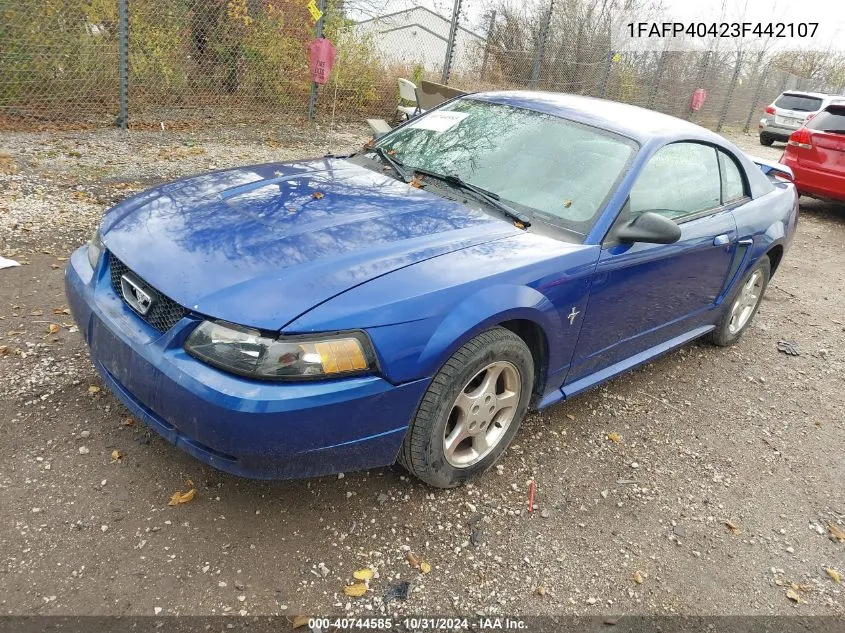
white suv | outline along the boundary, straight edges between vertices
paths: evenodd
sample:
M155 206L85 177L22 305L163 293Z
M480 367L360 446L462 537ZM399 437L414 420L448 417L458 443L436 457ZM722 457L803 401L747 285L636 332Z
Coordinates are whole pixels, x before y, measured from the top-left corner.
M761 145L770 146L775 141L787 141L792 132L800 128L817 113L832 104L845 103L845 95L832 95L820 93L791 90L784 92L770 105L765 108L765 115L761 120L759 126L759 136Z

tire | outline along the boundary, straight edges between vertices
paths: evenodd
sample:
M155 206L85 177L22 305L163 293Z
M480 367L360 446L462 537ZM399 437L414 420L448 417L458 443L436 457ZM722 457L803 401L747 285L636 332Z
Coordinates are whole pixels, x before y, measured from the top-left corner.
M759 138L760 140L760 144L764 146L769 146L773 145L774 140L775 139L767 134L760 134Z
M400 450L399 461L409 472L430 485L440 488L453 488L489 469L509 445L526 413L534 383L534 362L530 349L520 337L505 328L495 327L478 335L455 352L436 374L423 397ZM447 450L447 438L451 439L451 447Z
M748 328L759 307L771 276L771 264L768 257L764 256L755 267L751 269L738 285L737 291L731 302L726 308L722 317L716 328L710 335L710 340L713 344L724 347L729 346L737 342ZM758 287L753 293L753 306L748 303L752 296L744 293L754 277L760 282L753 285ZM743 306L751 310L746 315L742 315Z

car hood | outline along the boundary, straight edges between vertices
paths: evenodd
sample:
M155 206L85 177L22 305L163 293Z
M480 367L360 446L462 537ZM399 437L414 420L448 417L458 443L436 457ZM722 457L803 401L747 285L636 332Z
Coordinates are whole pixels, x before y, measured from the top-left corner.
M427 259L517 233L512 224L408 185L384 174L340 159L328 159L295 163L259 165L205 174L159 187L122 202L105 216L101 232L105 247L152 287L197 313L261 329L276 330L318 304L374 278Z

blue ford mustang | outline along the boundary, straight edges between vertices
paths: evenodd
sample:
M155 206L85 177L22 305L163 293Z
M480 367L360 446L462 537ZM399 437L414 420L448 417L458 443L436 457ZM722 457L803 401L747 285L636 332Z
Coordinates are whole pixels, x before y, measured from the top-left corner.
M255 478L307 476L400 463L433 486L452 487L490 467L510 443L528 407L545 408L705 334L715 345L733 344L747 328L793 236L799 211L788 167L754 162L722 137L678 119L626 105L580 97L547 93L503 92L461 96L397 128L353 156L228 169L177 181L132 197L108 211L92 240L73 254L65 277L71 309L105 383L135 415L183 450L224 471Z

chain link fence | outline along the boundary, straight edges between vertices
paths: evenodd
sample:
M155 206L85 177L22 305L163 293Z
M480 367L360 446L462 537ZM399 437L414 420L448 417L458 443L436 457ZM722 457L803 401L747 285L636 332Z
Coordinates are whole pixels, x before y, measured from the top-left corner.
M772 65L766 54L733 51L640 53L615 53L606 39L590 30L590 21L551 4L539 20L520 23L512 12L481 9L483 0L457 0L450 14L413 5L367 14L355 0L321 0L323 33L337 48L328 84L319 87L314 112L308 112L312 90L308 48L315 35L315 20L305 0L0 0L0 124L53 121L105 126L125 119L131 127L210 127L306 120L310 115L320 123L333 125L369 117L393 117L398 99L397 78L434 80L467 90L532 88L603 97L662 111L714 128L753 129L763 108L786 88L842 90L842 86L821 86ZM691 111L690 98L697 88L707 92L701 109Z

